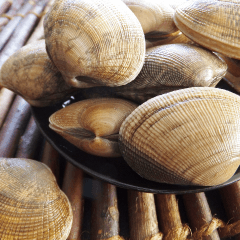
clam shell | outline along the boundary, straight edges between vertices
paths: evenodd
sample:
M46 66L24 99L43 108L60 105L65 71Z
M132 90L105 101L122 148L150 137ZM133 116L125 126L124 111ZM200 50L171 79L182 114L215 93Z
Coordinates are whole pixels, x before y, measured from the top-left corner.
M128 101L120 99L102 98L96 99L88 99L74 103L52 114L49 119L51 128L75 146L88 153L99 156L106 157L116 157L120 156L118 145L118 132L123 121L137 106L137 105Z
M33 160L27 159L1 158L0 163L0 217L1 221L0 230L0 238L5 239L34 240L32 239L45 240L64 240L68 237L72 224L72 211L70 203L66 196L59 188L56 182L56 180L50 169L44 164Z
M47 50L51 59L63 75L66 81L71 85L78 87L79 83L77 79L80 76L86 76L92 78L92 82L102 85L115 86L123 85L133 80L140 71L144 62L145 52L145 42L143 30L137 18L125 4L120 0L110 1L112 0L84 0L80 1L74 0L70 1L60 0L54 2L52 9L48 13L44 22L44 28Z
M0 76L0 85L7 88L20 95L33 106L44 107L55 103L61 101L65 98L69 96L74 92L79 90L70 86L65 82L57 68L53 65L46 52L44 40L40 40L28 45L24 46L11 56L7 60L3 65L1 69Z
M199 44L214 51L221 53L229 57L234 58L240 59L240 40L239 42L240 35L239 14L240 2L235 0L197 0L195 1L190 1L183 5L179 6L176 10L174 17L174 21L177 26L185 35Z
M150 48L147 51L143 68L135 80L125 86L121 86L113 89L119 96L139 102L143 102L153 97L167 92L188 87L215 87L218 82L225 76L227 69L226 63L220 58L211 52L203 48L188 44L166 44L158 47Z
M195 87L174 91L151 99L138 107L126 118L121 127L119 133L119 140L120 150L124 158L131 168L143 177L153 181L175 184L216 185L223 183L233 176L239 165L240 161L240 143L239 139L240 133L240 100L239 96L225 90L205 87L199 88Z

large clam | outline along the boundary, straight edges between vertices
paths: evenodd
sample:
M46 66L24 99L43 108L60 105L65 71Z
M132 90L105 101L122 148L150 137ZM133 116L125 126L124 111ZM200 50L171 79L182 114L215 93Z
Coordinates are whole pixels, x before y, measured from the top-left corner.
M137 105L128 101L120 99L102 98L95 99L88 99L74 103L52 114L49 119L50 123L49 127L59 134L71 143L86 152L95 155L105 157L116 157L120 156L118 145L118 132L123 121L137 106Z
M185 35L199 44L214 51L221 53L229 57L233 58L240 59L240 40L239 42L240 35L239 14L240 2L236 0L197 0L195 1L190 1L178 7L175 12L174 19L177 26Z
M238 95L221 89L202 87L199 88L195 87L175 91L152 98L135 109L125 120L121 126L119 133L120 149L123 156L131 168L143 177L154 181L174 184L217 185L223 183L233 176L240 163L240 99Z
M86 76L90 78L89 81L102 85L115 86L124 85L131 81L137 76L141 69L144 61L145 53L145 43L144 34L141 25L136 17L126 5L120 0L110 1L112 0L84 0L80 1L74 0L71 1L59 0L54 2L52 9L48 13L44 22L44 28L47 51L51 59L62 74L65 80L71 85L78 87L82 85L78 78L80 76Z
M0 158L0 217L1 221L0 230L0 239L8 239L31 240L35 239L42 240L66 240L69 234L72 224L72 209L69 201L65 194L60 189L57 184L54 176L49 168L44 164L30 159Z

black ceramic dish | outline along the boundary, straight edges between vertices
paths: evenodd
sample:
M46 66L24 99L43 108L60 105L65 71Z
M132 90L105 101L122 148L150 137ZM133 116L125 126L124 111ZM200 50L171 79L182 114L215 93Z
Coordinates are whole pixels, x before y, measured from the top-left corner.
M124 160L123 158L105 158L93 156L82 151L71 144L48 127L49 123L48 118L49 120L50 115L61 108L63 103L53 106L41 108L32 107L32 113L41 131L46 138L59 153L70 162L92 176L120 187L140 191L165 194L168 193L179 194L201 192L215 189L232 183L240 179L240 167L233 177L225 183L220 185L207 187L175 185L158 183L147 180L141 177L130 168ZM69 104L83 99L79 94L64 102L64 104ZM222 80L218 87L233 91Z

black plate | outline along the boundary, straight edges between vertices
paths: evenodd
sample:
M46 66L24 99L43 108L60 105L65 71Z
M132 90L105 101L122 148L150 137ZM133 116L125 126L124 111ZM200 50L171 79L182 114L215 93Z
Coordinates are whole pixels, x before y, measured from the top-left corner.
M240 167L233 177L225 183L220 185L207 187L175 185L158 183L144 179L134 172L126 163L123 158L105 158L93 156L82 151L71 144L48 127L49 123L48 119L52 113L62 108L63 103L56 105L42 108L32 107L32 113L41 131L46 138L59 153L70 162L92 176L120 187L140 191L156 193L170 193L179 194L199 192L211 190L230 184L240 179ZM82 99L80 93L64 102L67 105ZM230 87L223 82L217 86L226 89Z

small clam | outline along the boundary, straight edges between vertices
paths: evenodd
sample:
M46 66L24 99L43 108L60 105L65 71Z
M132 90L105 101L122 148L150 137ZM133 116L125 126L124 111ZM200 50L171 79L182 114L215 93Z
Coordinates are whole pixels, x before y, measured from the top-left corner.
M138 106L126 100L119 99L103 98L98 99L89 99L74 103L52 114L49 119L51 128L71 143L86 152L94 155L106 157L114 157L121 156L118 147L118 133L123 120Z
M119 96L139 102L143 102L151 98L164 93L183 88L192 87L207 87L205 86L215 87L218 82L223 78L227 70L227 64L220 58L208 50L189 44L169 44L147 49L144 66L136 79L127 85L114 88L113 91Z
M121 126L119 133L119 140L120 150L124 158L131 168L143 177L153 181L175 184L216 185L223 183L233 176L240 163L240 97L233 93L220 89L205 87L193 87L179 90L155 97L149 100L138 107L127 117Z
M64 240L68 237L72 224L72 211L70 203L65 194L61 191L56 182L56 180L50 169L45 164L32 160L28 159L0 158L0 217L1 221L0 230L0 239L8 239L31 240L35 239L42 240Z
M180 30L188 37L199 44L214 51L221 53L229 57L233 58L240 59L240 40L239 42L240 35L239 14L240 2L235 0L197 0L188 2L182 5L177 8L175 13L174 18L175 23Z
M89 81L99 85L118 86L126 84L131 81L137 76L141 69L144 61L145 53L145 43L144 34L141 25L136 17L126 5L120 0L84 0L80 1L74 0L71 1L59 0L54 2L52 8L48 13L44 21L44 28L47 51L51 59L62 74L66 81L72 86L79 87L78 76L89 76Z
M41 107L53 104L67 97L78 90L66 84L59 71L53 64L46 53L45 44L45 40L40 40L28 45L24 46L11 56L8 59L3 65L1 69L0 76L0 85L7 88L20 95L33 106Z

